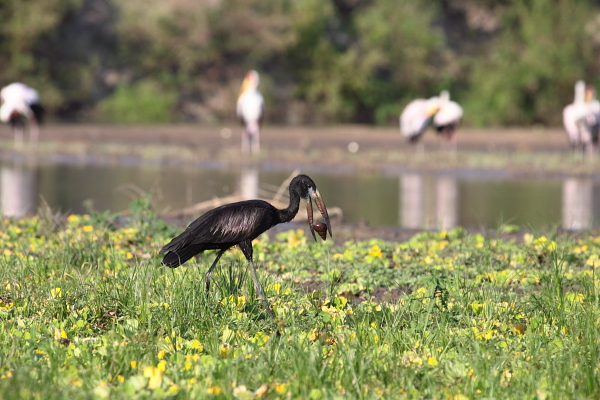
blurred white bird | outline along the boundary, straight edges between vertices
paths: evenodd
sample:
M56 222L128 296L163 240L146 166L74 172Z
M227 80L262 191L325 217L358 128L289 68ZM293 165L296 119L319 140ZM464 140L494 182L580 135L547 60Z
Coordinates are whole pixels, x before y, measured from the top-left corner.
M400 123L401 134L412 142L416 142L426 129L433 115L439 110L440 104L438 97L435 96L428 99L416 99L410 102L404 109L401 114L399 119Z
M594 85L587 85L585 93L585 101L590 111L594 118L590 120L593 125L591 129L592 137L592 145L597 148L598 144L599 135L600 127L600 102L596 97L596 91Z
M263 113L264 100L262 94L258 91L259 79L259 75L254 69L247 73L243 82L237 102L237 115L241 120L244 126L242 137L242 152L257 154L260 150L260 123Z
M456 151L456 130L458 125L459 125L463 115L463 108L457 103L450 100L450 93L446 90L441 92L439 99L439 111L434 115L433 121L438 133L448 140L453 150Z
M15 82L8 85L0 90L0 99L1 103L0 110L0 121L11 124L15 137L15 148L22 148L25 125L25 119L27 121L30 145L36 145L39 134L39 125L42 121L43 114L44 110L40 103L40 97L38 92L29 86L19 82Z
M595 98L595 91L589 91L586 97L586 86L584 80L576 81L574 99L573 103L566 106L563 110L563 123L572 147L579 148L588 153L593 152L594 133L598 128L598 116L600 116L600 105Z

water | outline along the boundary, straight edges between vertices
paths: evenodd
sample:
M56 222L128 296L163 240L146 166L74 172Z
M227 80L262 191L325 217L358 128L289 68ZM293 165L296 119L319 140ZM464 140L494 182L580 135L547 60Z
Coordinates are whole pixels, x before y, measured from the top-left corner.
M600 215L600 203L593 200L600 198L600 182L589 178L542 179L520 179L463 174L459 175L409 172L363 175L317 171L309 174L315 181L328 207L341 207L346 221L353 223L365 222L375 226L395 226L418 229L446 229L458 226L481 228L496 228L502 223L530 226L534 228L560 226L566 229L583 229L594 226ZM84 203L89 200L97 211L109 210L116 212L126 209L131 200L148 191L152 192L155 209L160 212L180 209L199 202L238 193L247 198L263 197L272 198L275 192L291 171L258 170L252 166L241 170L201 169L195 167L173 167L138 165L36 164L24 162L5 162L0 167L0 207L5 216L22 216L35 211L43 199L52 209L73 213L87 212Z

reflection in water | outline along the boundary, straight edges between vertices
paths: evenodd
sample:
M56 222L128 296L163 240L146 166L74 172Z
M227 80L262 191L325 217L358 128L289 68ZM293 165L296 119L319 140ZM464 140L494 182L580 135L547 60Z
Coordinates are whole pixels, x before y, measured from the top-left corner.
M21 218L36 212L38 195L38 182L39 170L36 163L24 164L26 163L16 163L10 166L5 165L0 168L0 206L3 216Z
M458 225L457 211L458 209L458 187L456 178L448 176L440 176L437 180L437 197L436 201L437 209L437 227L440 229L452 229Z
M423 227L423 175L416 173L409 173L400 176L400 210L400 222L402 227L413 229L417 229Z
M600 216L600 205L592 201L600 196L600 186L596 179L508 179L481 177L439 176L414 172L401 175L340 174L323 172L310 172L329 207L338 206L343 210L345 221L352 223L367 221L374 226L399 226L411 229L450 229L456 226L497 228L499 222L508 221L513 224L541 228L562 224L565 229L585 229L591 226L594 216ZM261 170L257 165L245 165L243 169L212 169L151 166L44 164L38 165L7 163L0 165L0 206L3 214L17 217L35 212L41 195L52 209L76 213L85 213L84 201L91 198L97 211L110 210L114 212L128 208L130 198L114 188L124 185L133 185L147 191L154 191L159 180L161 196L154 205L157 210L175 210L217 197L240 195L243 199L260 198L274 199L278 189L287 194L287 186L281 184L290 176L290 171Z
M591 179L568 178L563 181L563 185L562 224L563 229L578 230L590 228L592 224L593 214L592 210L593 202L593 185Z
M242 166L240 177L240 195L243 200L256 199L258 198L259 176L259 170L255 167L246 167Z
M413 229L450 229L456 227L458 223L458 190L456 178L447 176L432 177L417 173L408 173L400 176L400 223L402 227Z

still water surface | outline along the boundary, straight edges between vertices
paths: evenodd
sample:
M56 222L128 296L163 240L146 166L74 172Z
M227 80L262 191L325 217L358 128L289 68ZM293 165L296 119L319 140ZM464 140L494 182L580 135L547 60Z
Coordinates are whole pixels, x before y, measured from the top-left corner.
M397 226L407 228L448 229L456 226L496 228L502 222L538 228L560 226L566 229L584 229L594 225L600 214L600 181L588 178L545 179L523 179L411 172L359 175L318 171L309 173L315 181L328 207L341 207L345 220L352 223L368 223L374 226ZM91 200L97 211L109 210L116 212L126 209L130 201L141 192L152 191L155 209L160 212L179 209L203 201L238 193L253 198L260 195L270 199L278 186L287 178L291 171L259 170L252 166L239 170L207 169L187 167L57 164L33 164L12 162L0 164L0 206L4 215L17 216L35 212L42 198L55 210L74 213L85 213L84 201Z

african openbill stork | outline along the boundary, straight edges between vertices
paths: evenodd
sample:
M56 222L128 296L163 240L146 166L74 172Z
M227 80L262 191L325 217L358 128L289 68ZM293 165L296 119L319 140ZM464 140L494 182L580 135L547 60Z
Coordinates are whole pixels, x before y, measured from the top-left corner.
M2 104L0 107L0 121L10 123L12 127L15 138L15 147L20 148L22 146L25 122L27 120L29 131L29 138L30 144L36 144L39 136L39 125L42 121L44 110L40 103L40 97L38 92L34 89L25 84L19 82L15 82L6 86L0 90L0 100Z
M269 314L274 316L258 281L253 261L252 241L264 232L278 224L291 221L298 212L301 199L306 202L308 220L312 235L316 239L314 232L312 199L314 200L324 220L331 238L332 232L326 207L312 179L305 175L298 175L290 181L289 190L290 202L286 209L278 209L266 201L260 200L249 200L223 205L207 212L191 223L184 231L161 249L159 254L165 253L162 263L167 266L175 269L194 256L207 250L218 250L216 258L206 273L205 277L207 293L209 291L212 272L223 253L233 246L238 245L246 258L251 270L254 287Z
M258 89L260 79L257 71L251 70L246 75L241 87L236 106L236 112L244 127L242 134L242 152L257 154L260 150L260 124L263 114L264 101L262 95Z

